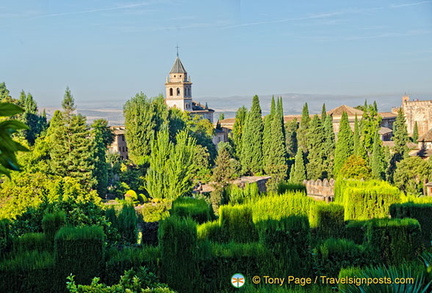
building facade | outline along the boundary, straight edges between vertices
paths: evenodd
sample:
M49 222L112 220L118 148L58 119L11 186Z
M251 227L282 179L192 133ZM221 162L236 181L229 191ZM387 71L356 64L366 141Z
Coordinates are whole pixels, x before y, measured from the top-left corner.
M402 99L402 106L401 106L405 116L408 133L410 135L412 135L414 131L415 125L417 122L418 131L418 135L421 136L425 135L432 127L432 100L421 101L416 99L411 101L409 96L403 96ZM398 109L394 109L395 112Z

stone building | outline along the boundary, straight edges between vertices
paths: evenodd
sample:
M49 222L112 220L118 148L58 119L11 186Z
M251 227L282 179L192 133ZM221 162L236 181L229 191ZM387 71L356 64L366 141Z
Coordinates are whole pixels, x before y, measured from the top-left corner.
M180 59L177 54L177 57L168 76L166 80L165 86L166 90L166 95L165 100L168 107L174 107L180 109L180 110L189 112L193 115L199 115L213 123L213 116L214 110L202 105L199 103L192 100L192 83L189 76L182 63Z
M108 147L108 150L112 153L117 153L119 154L121 159L125 160L129 159L128 154L128 150L126 141L125 136L125 127L123 126L112 126L111 129L113 131L114 135L114 140L112 144Z
M432 127L432 100L421 101L417 99L415 100L410 100L409 96L402 96L402 103L401 107L405 115L408 134L412 136L414 129L416 123L417 123L419 136L425 135ZM394 108L392 112L397 112L398 108Z

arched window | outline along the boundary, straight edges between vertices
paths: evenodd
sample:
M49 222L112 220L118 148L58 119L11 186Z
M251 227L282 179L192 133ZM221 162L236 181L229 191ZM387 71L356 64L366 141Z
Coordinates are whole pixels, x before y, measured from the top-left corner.
M180 96L180 88L177 88L177 96Z
M169 90L169 95L172 96L173 96L173 90L171 87Z

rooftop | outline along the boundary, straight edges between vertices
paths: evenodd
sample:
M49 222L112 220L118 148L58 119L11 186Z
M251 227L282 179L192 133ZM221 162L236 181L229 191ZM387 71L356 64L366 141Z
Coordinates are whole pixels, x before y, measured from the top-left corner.
M187 73L179 57L177 57L174 63L170 72L170 74L173 73Z

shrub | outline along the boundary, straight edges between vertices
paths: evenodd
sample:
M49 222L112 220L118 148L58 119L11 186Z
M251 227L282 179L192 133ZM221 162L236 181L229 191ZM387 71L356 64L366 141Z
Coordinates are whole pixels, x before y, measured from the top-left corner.
M366 241L366 236L367 226L370 221L371 220L362 221L352 220L347 222L345 229L345 237L353 241L357 244L362 244Z
M228 240L221 227L219 221L215 221L211 222L207 222L197 226L197 235L198 239L203 240L208 240L212 242L219 243L224 243L228 242Z
M369 222L367 230L367 239L370 246L373 250L374 258L380 260L380 263L388 265L393 265L412 260L419 256L422 250L421 231L420 224L416 219L377 219Z
M424 204L418 203L409 202L405 203L399 204L394 204L390 206L390 213L392 218L413 218L418 220L421 226L422 234L423 241L426 247L430 247L432 242L432 222L430 218L432 214L432 203Z
M256 230L255 226L252 220L252 210L247 206L242 205L238 206L222 206L220 209L220 215L219 219L221 228L224 235L224 239L231 241L242 243L253 242L258 240L258 234Z
M2 219L4 220L0 220L0 259L1 259L9 252L11 248L12 242L10 234L10 224L9 220Z
M263 197L254 202L249 204L252 209L253 215L253 219L254 223L265 220L269 219L273 219L277 220L283 218L293 215L303 215L308 216L311 206L317 204L314 200L306 196L305 194L297 192L297 193L288 192L282 195L276 195Z
M336 204L331 203L329 204L322 203L322 204L313 205L310 210L309 219L311 228L314 228L314 231L318 239L324 239L332 237L337 238L344 236L344 229L345 225L344 218L344 210L343 206Z
M31 292L42 293L57 292L52 288L53 280L53 276L54 258L52 254L46 251L42 252L34 250L32 251L27 251L17 254L12 259L5 260L0 263L0 292L16 293L23 292Z
M141 244L146 245L157 246L158 244L158 234L159 222L141 222L140 224L142 228L142 232L141 230L142 235Z
M20 253L27 251L35 250L40 252L49 250L53 247L52 246L44 233L27 233L16 239L14 239L13 247L14 245L14 251Z
M159 241L161 252L161 277L163 281L169 284L173 289L183 292L195 292L195 282L199 279L195 254L194 255L197 244L197 238L196 223L190 219L184 219L173 216L164 220L161 224L159 231Z
M341 268L353 266L362 266L368 264L368 259L365 247L356 244L352 241L344 239L338 239L330 238L317 247L315 256L318 275L321 275L336 278L338 275Z
M228 199L231 204L242 204L258 198L260 196L258 184L255 182L253 183L246 183L244 187L242 188L240 187L236 184L232 184L226 187L225 190L226 194L228 195Z
M45 234L52 248L53 248L54 244L54 239L55 235L60 228L65 225L66 221L66 216L64 212L62 211L58 211L60 212L45 214L42 220L42 227Z
M300 192L306 194L306 186L303 184L299 184L288 182L283 181L279 183L278 186L277 190L278 194L283 194L289 192Z
M58 286L57 291L64 291L65 279L71 274L76 275L77 281L83 284L90 284L93 277L100 275L104 256L104 235L102 227L96 226L85 226L81 227L64 227L59 230L55 237L55 268L58 278L61 282Z
M127 205L123 205L117 219L117 228L121 236L124 243L129 244L137 244L137 234L138 236L137 223L138 219L133 205L125 204Z
M308 220L306 216L292 216L278 220L269 220L258 223L260 235L260 240L268 251L270 255L262 266L265 272L270 275L284 275L309 276L311 272L312 264L310 246L310 233Z
M122 250L114 249L111 252L106 263L106 271L104 281L110 285L115 283L119 281L120 277L124 272L126 270L133 269L137 269L141 267L147 267L150 271L154 272L158 272L158 263L161 256L160 253L160 249L157 247L150 247L146 246L143 248L138 247L132 248L126 248Z
M187 197L178 197L172 204L171 215L176 215L180 217L189 217L199 223L203 223L211 220L211 216L210 207L204 199L198 199Z
M170 216L169 215L169 210L171 209L172 201L168 200L162 200L158 201L155 201L143 204L140 210L142 215L145 222L157 222L165 219Z

